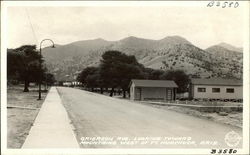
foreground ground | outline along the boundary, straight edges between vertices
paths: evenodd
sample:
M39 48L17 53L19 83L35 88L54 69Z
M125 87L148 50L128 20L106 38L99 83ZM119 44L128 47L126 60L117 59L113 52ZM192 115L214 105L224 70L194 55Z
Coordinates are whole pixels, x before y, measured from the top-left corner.
M210 121L179 113L169 110L156 108L125 100L117 99L77 89L60 87L58 90L65 108L68 112L74 126L78 141L83 148L89 147L93 148L98 147L115 147L134 148L147 147L156 148L160 147L169 148L217 148L228 147L224 140L227 133L231 131L235 131L242 137L242 130L239 128ZM117 140L115 145L112 143L98 143L102 137L106 137L106 141L112 142L113 139ZM146 139L150 139L146 142L137 139ZM182 141L186 143L179 143L178 138ZM88 143L89 141L96 142L97 139L97 143ZM242 145L241 141L238 147Z
M21 147L25 140L35 119L37 115L45 97L46 93L42 93L42 98L43 100L37 100L38 96L37 87L33 86L30 88L30 92L23 92L23 86L18 85L20 86L8 86L7 93L7 147L10 148L21 148Z

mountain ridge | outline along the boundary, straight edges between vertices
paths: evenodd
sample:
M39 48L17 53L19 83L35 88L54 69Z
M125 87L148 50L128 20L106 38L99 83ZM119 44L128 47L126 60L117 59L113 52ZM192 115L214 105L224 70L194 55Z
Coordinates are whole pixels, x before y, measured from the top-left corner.
M241 78L242 76L242 55L238 54L238 59L233 59L233 57L225 57L222 55L219 56L215 53L224 53L219 51L214 52L214 49L210 50L204 50L196 46L181 36L168 36L158 40L147 39L131 36L115 41L108 41L101 38L74 42L66 45L62 45L57 48L49 48L43 49L43 55L49 69L49 71L55 74L57 80L62 80L69 78L70 80L74 80L79 72L87 66L96 66L100 63L101 55L108 50L117 50L129 55L134 55L138 61L146 67L165 70L178 69L184 70L188 74L193 76L212 77L221 77L221 76ZM235 53L235 51L231 51L223 47L219 47L225 51ZM66 74L67 78L65 78Z

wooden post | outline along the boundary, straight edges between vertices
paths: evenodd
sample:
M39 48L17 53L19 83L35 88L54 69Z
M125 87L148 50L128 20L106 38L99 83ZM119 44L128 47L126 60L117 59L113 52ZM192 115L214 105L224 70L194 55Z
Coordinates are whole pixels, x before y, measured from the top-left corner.
M173 88L174 94L174 100L176 100L176 88Z

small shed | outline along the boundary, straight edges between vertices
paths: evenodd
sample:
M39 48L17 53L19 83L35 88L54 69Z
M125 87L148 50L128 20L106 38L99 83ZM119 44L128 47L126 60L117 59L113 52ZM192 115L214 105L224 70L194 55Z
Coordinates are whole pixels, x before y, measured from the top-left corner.
M232 79L215 78L205 79L199 79L195 78L197 79L191 79L191 81L189 87L189 98L192 99L219 99L228 100L226 99L233 100L242 100L243 98L243 87L242 80Z
M130 99L133 100L156 100L160 101L175 100L176 96L176 91L177 87L178 87L174 81L170 80L140 80L132 79L130 83Z

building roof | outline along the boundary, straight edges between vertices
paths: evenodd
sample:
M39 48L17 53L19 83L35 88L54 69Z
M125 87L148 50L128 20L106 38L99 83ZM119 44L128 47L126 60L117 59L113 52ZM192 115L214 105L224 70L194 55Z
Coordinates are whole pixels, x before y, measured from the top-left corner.
M191 83L197 85L218 85L233 86L241 86L243 85L243 81L242 80L230 79L215 78L205 79L200 79L202 78L198 79L197 78L195 79L191 79Z
M170 80L140 80L133 79L131 80L131 84L133 83L136 85L134 86L141 87L167 87L176 88L178 87L174 81Z

